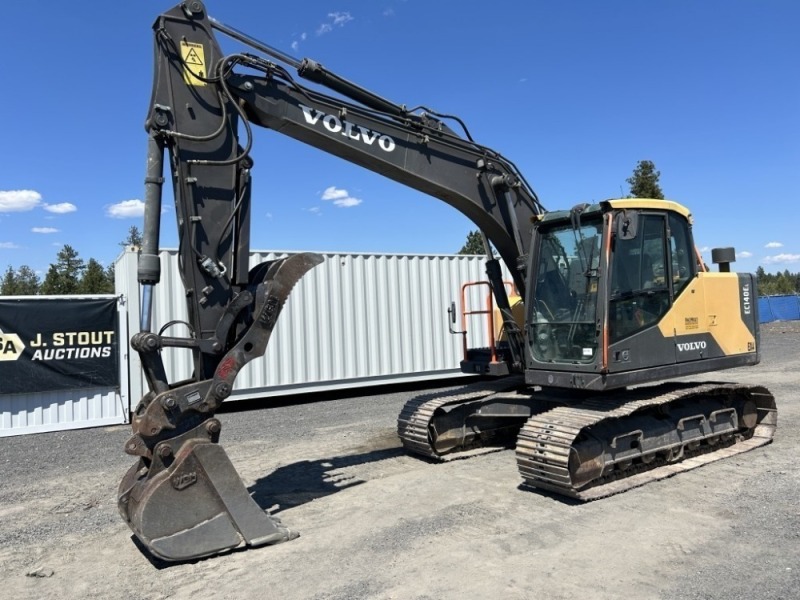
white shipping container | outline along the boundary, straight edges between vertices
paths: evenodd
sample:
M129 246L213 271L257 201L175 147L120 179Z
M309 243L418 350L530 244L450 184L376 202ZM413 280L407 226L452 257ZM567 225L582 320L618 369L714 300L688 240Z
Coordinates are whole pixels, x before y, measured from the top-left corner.
M447 378L460 375L459 363L462 357L461 336L449 333L447 307L455 300L459 311L462 284L485 279L485 259L479 256L346 253L322 253L324 262L310 271L293 290L281 315L264 357L251 362L240 372L231 399L244 399L390 383ZM169 321L186 319L185 295L177 267L177 250L161 251L162 279L154 290L153 332ZM117 292L128 298L129 331L139 331L139 288L136 278L137 253L127 250L116 264ZM191 376L191 354L188 350L166 349L162 352L170 382ZM147 389L137 354L130 353L130 399L134 405ZM488 342L484 318L470 319L469 346L485 346ZM283 252L252 252L249 266L291 254ZM484 307L488 288L470 288L470 306ZM189 330L180 324L164 333L173 336L186 336Z

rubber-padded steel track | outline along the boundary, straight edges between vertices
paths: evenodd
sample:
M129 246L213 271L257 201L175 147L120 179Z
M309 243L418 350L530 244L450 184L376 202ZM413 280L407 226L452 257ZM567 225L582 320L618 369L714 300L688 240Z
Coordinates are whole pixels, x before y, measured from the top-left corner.
M771 442L777 423L777 413L773 396L762 386L716 383L701 383L690 385L685 384L666 384L587 399L576 406L560 406L531 417L520 431L516 450L518 467L526 486L542 489L585 501L608 496L689 470L720 459L739 454ZM611 420L624 418L653 409L665 408L674 402L707 396L734 397L743 395L755 402L757 413L756 426L746 435L727 435L729 446L724 443L714 445L692 443L679 449L683 460L668 463L661 457L650 461L632 460L625 470L615 469L593 481L579 485L573 484L573 473L570 468L570 456L575 461L574 444L584 430L594 425Z

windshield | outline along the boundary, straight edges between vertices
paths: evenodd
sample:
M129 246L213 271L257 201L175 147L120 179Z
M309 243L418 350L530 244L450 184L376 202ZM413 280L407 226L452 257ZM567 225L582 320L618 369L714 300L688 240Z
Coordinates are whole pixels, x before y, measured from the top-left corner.
M589 362L593 360L597 351L596 313L598 278L602 232L602 223L598 217L573 225L569 221L540 229L535 288L533 294L533 316L529 340L534 358L544 361L567 362Z

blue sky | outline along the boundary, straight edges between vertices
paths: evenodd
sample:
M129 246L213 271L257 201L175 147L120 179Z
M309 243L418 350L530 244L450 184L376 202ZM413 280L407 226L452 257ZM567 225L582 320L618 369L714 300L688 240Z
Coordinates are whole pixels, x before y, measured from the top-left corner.
M738 255L737 270L800 271L800 77L800 2L789 0L552 1L392 0L308 0L301 2L207 0L210 15L296 57L311 57L335 72L395 102L412 106L422 104L465 120L474 138L514 161L550 210L622 195L638 159L655 161L666 197L688 205L695 217L695 241L708 258L711 247L735 245ZM174 3L151 0L125 3L29 1L4 3L0 28L4 81L0 104L5 126L0 174L0 269L28 265L43 275L64 243L108 266L114 261L131 225L141 226L146 137L143 126L151 89L152 21ZM450 253L459 250L472 224L448 205L270 131L255 131L252 245L253 249L433 253ZM177 238L171 197L165 197L169 210L163 218L162 246L175 247Z

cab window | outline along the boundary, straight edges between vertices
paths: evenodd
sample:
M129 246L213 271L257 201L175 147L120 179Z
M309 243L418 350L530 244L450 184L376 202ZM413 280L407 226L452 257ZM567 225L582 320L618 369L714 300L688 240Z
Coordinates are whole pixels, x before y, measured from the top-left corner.
M673 295L678 296L694 275L695 271L694 267L695 263L693 247L691 240L689 223L686 219L670 212L668 219L669 231L669 240L671 260L673 288Z
M534 311L530 326L530 341L533 355L537 360L559 362L590 362L594 359L598 345L596 319L596 312L602 233L602 222L598 217L574 225L568 222L541 229L538 236L537 263L533 294Z
M610 339L612 343L654 324L666 313L670 305L670 291L669 280L671 268L668 258L666 239L666 221L664 215L644 213L640 215L637 235L630 239L614 238L610 285L609 328Z

